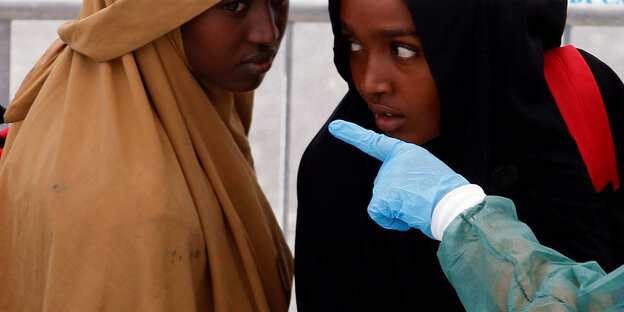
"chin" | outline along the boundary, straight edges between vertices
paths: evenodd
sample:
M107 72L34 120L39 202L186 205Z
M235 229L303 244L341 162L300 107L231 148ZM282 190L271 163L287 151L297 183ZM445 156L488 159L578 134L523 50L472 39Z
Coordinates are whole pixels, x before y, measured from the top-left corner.
M223 88L229 91L236 93L247 93L252 92L258 88L263 80L263 77L260 78L234 84L227 86L220 86Z
M257 76L249 78L247 76L246 79L233 79L229 81L221 79L222 80L212 81L209 79L199 79L200 83L206 86L211 85L216 86L224 90L236 93L247 93L252 92L258 88L263 80L265 76Z
M389 132L387 131L383 131L383 135L384 133L386 136L394 138L405 142L417 144L412 136L406 135L397 131L393 131Z
M383 133L390 137L392 137L400 140L405 142L415 144L421 146L427 143L435 138L436 137L421 137L417 136L407 135L396 133Z

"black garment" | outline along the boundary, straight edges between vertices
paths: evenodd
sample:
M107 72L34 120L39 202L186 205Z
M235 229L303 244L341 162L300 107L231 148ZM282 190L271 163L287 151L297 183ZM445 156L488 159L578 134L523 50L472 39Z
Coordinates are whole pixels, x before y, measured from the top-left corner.
M6 109L2 106L0 104L0 124L3 124L4 122L3 116L6 111ZM5 139L1 137L0 138L0 149L3 148L5 143Z
M558 46L565 24L567 2L563 0L443 0L406 0L438 90L441 106L441 136L424 146L468 180L482 186L488 195L505 195L516 203L519 218L531 227L542 244L553 248L577 261L597 260L607 272L624 262L624 204L622 188L614 193L608 189L596 194L575 142L569 133L549 91L543 73L543 50ZM309 145L301 161L298 182L298 214L295 250L295 274L298 311L459 311L463 310L440 268L435 255L438 244L415 230L406 232L390 231L377 226L367 215L366 209L380 162L333 138L325 125ZM339 31L339 0L329 0L329 7L335 39L335 63L339 72L349 84L350 90L330 118L348 120L379 132L368 109L353 85L348 62L348 43ZM588 53L581 51L597 81L609 116L619 168L624 171L624 85L609 67Z

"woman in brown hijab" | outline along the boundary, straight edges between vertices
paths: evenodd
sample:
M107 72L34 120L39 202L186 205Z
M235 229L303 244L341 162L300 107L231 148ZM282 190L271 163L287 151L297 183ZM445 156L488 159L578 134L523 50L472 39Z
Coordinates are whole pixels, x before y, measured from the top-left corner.
M59 30L60 39L53 44L28 75L4 117L12 126L0 164L0 311L287 311L291 287L292 257L266 199L256 181L247 136L251 115L252 93L271 64L286 23L288 0L217 1L213 0L84 0L78 20L64 24Z

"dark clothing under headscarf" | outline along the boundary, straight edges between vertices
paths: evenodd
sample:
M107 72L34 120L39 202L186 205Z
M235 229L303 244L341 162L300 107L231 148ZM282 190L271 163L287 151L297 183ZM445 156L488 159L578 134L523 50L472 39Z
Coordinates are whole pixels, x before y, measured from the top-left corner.
M553 248L577 261L597 260L607 272L623 262L624 240L624 206L621 189L614 193L609 186L598 195L595 191L575 142L567 129L547 86L543 73L543 50L559 46L566 19L566 1L502 0L406 0L438 90L441 106L441 136L424 146L471 182L482 186L487 194L508 196L516 203L519 218L531 227L542 244ZM435 254L438 244L415 230L403 232L385 230L373 222L366 213L374 180L381 163L356 149L333 138L324 125L309 145L301 162L298 181L298 210L295 271L298 311L457 311L463 308L439 267ZM329 120L344 119L380 132L365 104L358 94L350 76L348 43L340 33L339 0L329 0L329 8L335 39L335 63L340 74L349 84L349 90ZM586 52L581 51L597 81L609 116L619 168L624 166L624 85L608 66Z

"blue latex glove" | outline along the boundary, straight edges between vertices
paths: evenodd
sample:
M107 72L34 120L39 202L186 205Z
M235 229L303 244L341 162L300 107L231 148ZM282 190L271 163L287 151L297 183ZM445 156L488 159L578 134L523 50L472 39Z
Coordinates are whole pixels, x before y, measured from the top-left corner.
M443 196L452 190L468 183L465 178L457 174L445 164L423 148L418 146L365 129L353 123L340 120L329 123L329 130L332 135L356 147L369 155L379 159L383 163L374 182L373 195L368 207L368 212L371 218L384 228L405 231L412 227L420 229L426 235L433 238L430 227L433 209Z

